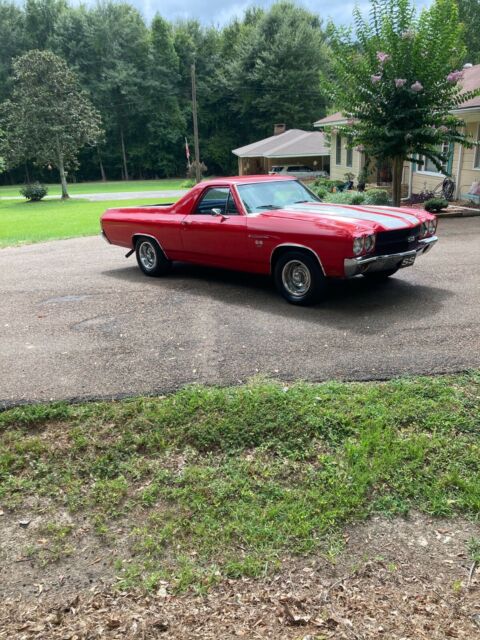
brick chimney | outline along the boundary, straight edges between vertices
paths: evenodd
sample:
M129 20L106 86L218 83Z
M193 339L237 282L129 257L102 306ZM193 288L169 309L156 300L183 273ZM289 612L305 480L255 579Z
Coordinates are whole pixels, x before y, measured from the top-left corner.
M274 135L279 135L285 132L286 130L286 125L285 123L281 123L279 124L275 124L274 127Z

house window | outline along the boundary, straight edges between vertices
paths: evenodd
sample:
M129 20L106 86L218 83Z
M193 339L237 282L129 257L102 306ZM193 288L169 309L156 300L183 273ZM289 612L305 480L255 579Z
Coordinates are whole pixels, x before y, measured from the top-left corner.
M353 151L352 147L348 146L347 147L346 152L346 166L348 167L352 167L353 165ZM347 145L349 145L351 144L351 140L349 138L347 141Z
M477 145L475 149L474 160L474 168L476 169L480 169L480 123L478 124L477 133Z
M435 164L430 159L425 156L420 156L419 159L423 160L423 164L419 164L417 168L417 172L428 173L443 174L447 173L448 161L442 164L442 168L441 173ZM441 153L448 155L450 146L448 142L443 142L438 149Z
M336 163L337 165L341 165L342 161L342 148L341 143L342 145L342 139L341 135L337 134L336 137Z

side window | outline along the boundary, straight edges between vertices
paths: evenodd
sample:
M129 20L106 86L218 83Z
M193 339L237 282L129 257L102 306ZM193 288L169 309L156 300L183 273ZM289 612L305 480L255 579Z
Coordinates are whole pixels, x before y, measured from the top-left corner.
M342 139L341 135L337 133L336 138L336 153L335 157L337 165L341 165L342 161Z
M238 215L238 211L232 194L231 191L230 191L228 196L226 210L227 215Z
M215 187L208 189L200 199L196 207L192 212L194 214L198 214L211 215L213 209L219 209L223 215L225 214L227 209L227 203L230 191L227 187Z

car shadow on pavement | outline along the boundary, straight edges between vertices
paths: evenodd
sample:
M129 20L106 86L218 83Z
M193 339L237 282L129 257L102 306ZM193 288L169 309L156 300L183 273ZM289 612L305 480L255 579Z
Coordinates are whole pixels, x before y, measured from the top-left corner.
M240 306L277 316L353 330L359 333L368 333L379 330L407 317L413 321L428 317L434 324L434 317L444 307L445 301L455 294L447 289L414 283L402 278L401 272L384 283L373 283L362 277L346 280L331 280L323 302L311 307L298 307L287 303L277 292L270 277L175 262L172 272L164 278L145 278L136 265L104 271L103 275L117 279L166 289L176 293L191 294L196 297L201 296L218 301L226 305ZM351 322L356 317L359 323Z

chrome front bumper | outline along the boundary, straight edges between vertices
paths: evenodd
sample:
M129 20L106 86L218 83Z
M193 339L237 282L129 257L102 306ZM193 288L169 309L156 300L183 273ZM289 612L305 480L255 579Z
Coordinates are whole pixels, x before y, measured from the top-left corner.
M400 253L375 256L363 256L356 258L348 258L344 260L344 267L345 277L349 278L362 273L381 271L398 268L402 268L413 265L417 256L427 253L438 240L438 236L433 236L419 241L419 246L415 249Z

